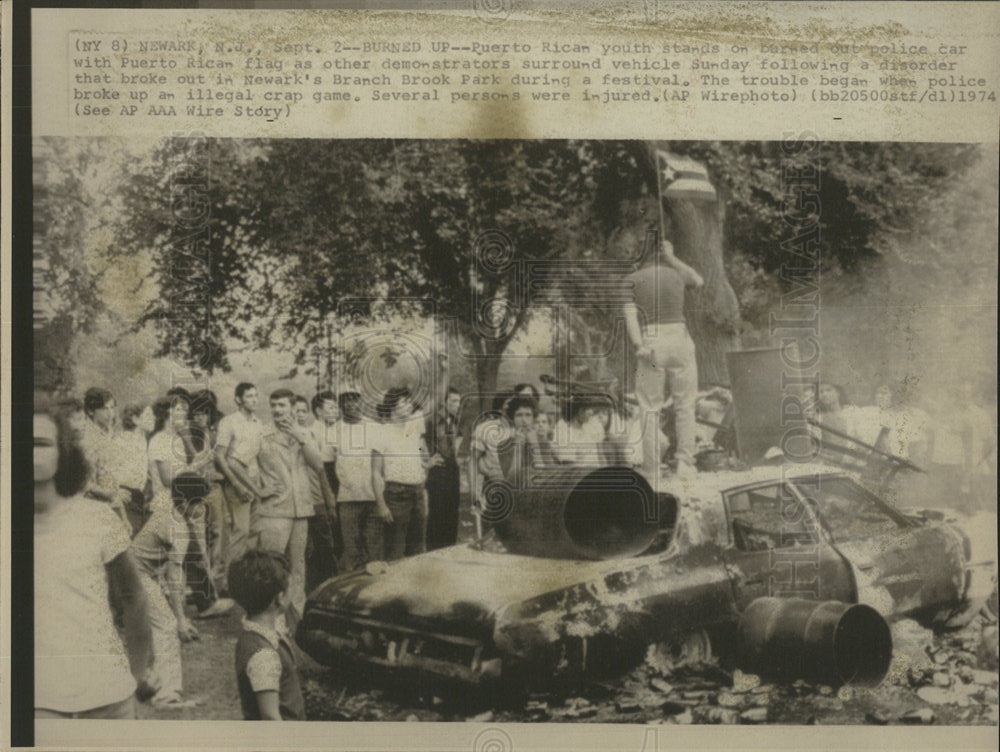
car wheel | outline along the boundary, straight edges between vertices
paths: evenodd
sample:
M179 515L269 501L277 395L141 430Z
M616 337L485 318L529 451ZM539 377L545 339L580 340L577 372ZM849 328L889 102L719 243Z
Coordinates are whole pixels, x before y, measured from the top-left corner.
M662 673L668 674L679 668L695 665L711 661L713 657L712 643L708 633L705 629L697 629L679 638L651 645L647 654L647 662Z

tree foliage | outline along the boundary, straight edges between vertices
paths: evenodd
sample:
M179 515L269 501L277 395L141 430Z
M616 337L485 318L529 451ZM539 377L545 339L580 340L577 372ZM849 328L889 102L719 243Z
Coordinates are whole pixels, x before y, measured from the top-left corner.
M136 325L154 324L163 354L206 372L229 369L232 346L287 347L307 367L349 321L401 313L433 314L475 364L480 389L492 389L502 353L540 305L548 305L580 283L580 272L593 260L636 258L650 228L659 227L655 171L646 142L610 141L225 140L201 138L165 141L146 159L125 168L116 243L107 252L112 259L148 253L155 292ZM719 331L702 335L736 337L744 326L761 326L781 289L776 273L790 261L784 242L796 233L785 215L788 191L781 174L791 165L812 164L819 176L821 263L828 278L862 284L865 269L898 251L900 235L913 233L979 157L976 147L961 145L822 143L791 156L778 143L669 142L659 146L704 162L721 199L711 216L691 219L718 248L733 287L699 303ZM608 335L607 308L598 298L574 311L576 326ZM541 261L558 262L542 281L528 272ZM81 309L93 310L95 301L81 301Z

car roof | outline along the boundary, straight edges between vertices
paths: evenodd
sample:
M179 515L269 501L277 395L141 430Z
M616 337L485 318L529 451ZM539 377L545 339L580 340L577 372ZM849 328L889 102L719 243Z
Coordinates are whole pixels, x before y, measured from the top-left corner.
M785 481L793 481L799 478L821 476L834 476L849 477L850 473L841 468L821 463L784 463L786 464L757 466L742 470L729 470L699 473L691 478L682 478L675 476L666 479L660 489L681 499L694 496L701 498L710 494L720 494L740 487L762 483Z

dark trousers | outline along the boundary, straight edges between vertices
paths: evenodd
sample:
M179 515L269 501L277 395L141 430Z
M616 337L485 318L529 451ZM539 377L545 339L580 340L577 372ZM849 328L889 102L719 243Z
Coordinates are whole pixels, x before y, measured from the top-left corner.
M428 472L426 487L428 494L428 513L426 535L426 550L432 550L452 545L457 542L460 502L460 478L458 465L452 461L443 465L431 468Z
M352 571L364 567L368 562L381 560L383 555L383 523L376 513L376 505L373 501L350 501L338 502L337 511L343 538L343 553L340 561L343 571Z
M339 526L331 520L326 510L315 507L316 514L308 519L308 528L306 550L306 578L305 587L307 594L338 572L337 559L342 545L339 545Z
M393 522L384 525L384 555L386 561L393 561L408 556L423 552L425 548L426 520L420 510L424 489L422 485L397 483L392 481L385 483L384 500L393 517Z

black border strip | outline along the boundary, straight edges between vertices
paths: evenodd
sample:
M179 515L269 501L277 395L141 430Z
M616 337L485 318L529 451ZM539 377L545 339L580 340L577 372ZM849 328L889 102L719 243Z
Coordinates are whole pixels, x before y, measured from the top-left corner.
M11 398L11 548L10 617L11 633L10 740L13 747L34 746L34 707L33 510L33 482L28 470L32 465L31 423L33 407L32 251L32 172L30 3L14 2L12 10L12 109L11 118L12 152L11 157L12 177L11 208L12 247L10 288L12 315L10 378Z

